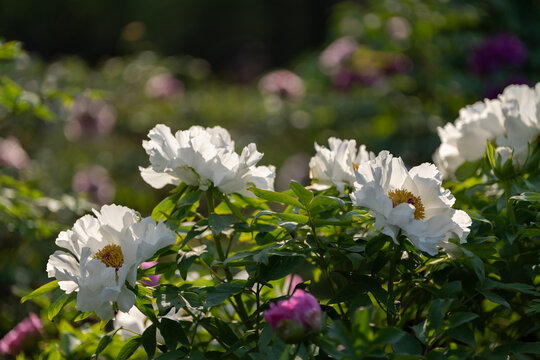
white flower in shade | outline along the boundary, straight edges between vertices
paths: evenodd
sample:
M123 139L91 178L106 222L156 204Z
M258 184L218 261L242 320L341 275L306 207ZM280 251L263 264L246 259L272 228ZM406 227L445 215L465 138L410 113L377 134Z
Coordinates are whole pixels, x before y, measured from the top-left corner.
M234 150L234 142L226 130L218 126L211 128L196 126L184 131L178 131L173 135L169 127L161 124L154 127L148 134L150 140L143 142L143 146L150 158L151 167L139 168L143 179L154 188L161 188L168 184L177 185L181 183L197 186L202 190L206 190L213 185L225 194L238 193L248 196L254 196L247 189L252 185L262 189L273 190L275 171L275 166L255 166L264 154L257 151L254 142L245 147L239 156Z
M418 249L432 255L437 254L437 246L442 244L452 237L457 237L463 244L470 231L471 219L464 211L452 209L455 199L449 190L442 188L442 175L433 164L425 163L415 167L408 171L401 158L395 158L387 151L383 151L374 159L359 165L356 174L355 191L350 195L354 205L368 208L375 219L375 227L396 241L400 231L407 236Z
M330 148L326 148L315 143L316 155L312 157L309 163L310 171L310 176L317 184L316 188L325 189L335 185L339 192L344 195L346 186L352 186L355 180L355 170L361 164L375 157L373 153L366 151L365 145L362 145L357 149L355 140L342 140L331 136L328 140Z
M68 251L59 250L49 257L47 268L48 276L56 278L61 289L68 293L77 292L77 311L94 311L103 321L113 318L113 303L117 303L119 310L126 312L134 305L135 296L125 285L125 281L134 286L137 279L137 268L158 250L175 242L177 235L161 222L157 223L149 217L140 220L134 210L119 205L105 205L99 212L94 210L94 216L86 215L77 220L71 230L61 232L56 240L56 245Z
M508 147L514 150L514 161L524 161L528 154L528 145L540 136L540 82L533 88L523 85L509 85L496 100L485 100L466 107L460 110L460 115L454 124L450 123L437 129L442 143L434 155L434 161L441 170L448 176L453 176L458 167L467 161L475 161L481 159L486 149L487 140L493 142L498 146Z
M526 160L528 153L528 144L535 140L540 134L540 82L533 89L525 85L512 85L507 87L499 97L504 115L504 122L505 134L497 137L497 145L513 148L515 157L519 160Z
M453 176L459 166L468 161L475 161L481 159L486 149L486 144L488 140L492 140L504 133L504 120L500 102L497 100L486 100L483 102L478 102L461 109L459 113L459 117L455 123L447 123L443 128L438 127L437 131L441 141L441 145L436 151L433 158L435 163L440 170L444 172L446 176Z

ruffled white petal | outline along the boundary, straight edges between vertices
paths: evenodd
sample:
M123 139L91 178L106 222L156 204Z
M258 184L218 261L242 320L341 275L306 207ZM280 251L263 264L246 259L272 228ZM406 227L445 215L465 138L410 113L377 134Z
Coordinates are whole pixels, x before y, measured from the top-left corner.
M51 255L47 264L47 272L49 277L55 277L58 281L61 289L68 293L77 291L77 301L76 308L81 311L93 311L105 321L113 317L113 304L117 303L121 310L127 311L134 305L135 295L124 286L126 281L133 285L136 283L137 269L144 260L153 255L158 249L176 242L176 234L169 229L161 222L157 223L149 217L140 221L135 211L122 206L108 205L94 212L95 216L87 215L76 221L73 229L60 233L56 242L71 252L57 251ZM118 267L108 266L96 257L96 253L109 245L120 247L124 261Z
M267 186L263 189L273 190L273 178L276 174L267 172L267 176L272 178L264 181L251 180L256 169L256 163L262 158L263 154L257 151L255 144L250 144L244 148L240 156L234 150L234 144L227 130L220 127L206 128L194 126L184 131L178 131L173 137L169 128L164 125L158 125L148 133L150 140L142 143L150 158L151 166L147 168L140 168L141 175L145 181L155 188L160 188L166 185L183 183L197 186L202 190L206 190L213 185L226 194L237 192L248 194L246 190L247 184L251 182ZM261 178L261 171L256 176Z
M400 158L394 158L388 151L383 151L373 160L361 164L356 173L355 191L349 195L354 205L366 207L375 218L374 227L390 237L396 242L400 231L409 238L417 248L431 255L435 255L439 246L451 237L457 237L463 243L468 235L471 219L465 212L452 209L455 199L450 191L441 187L443 177L434 165L426 163L413 168L408 171ZM424 210L423 217L415 218L416 204L406 202L394 204L389 194L397 190L406 191L419 198Z

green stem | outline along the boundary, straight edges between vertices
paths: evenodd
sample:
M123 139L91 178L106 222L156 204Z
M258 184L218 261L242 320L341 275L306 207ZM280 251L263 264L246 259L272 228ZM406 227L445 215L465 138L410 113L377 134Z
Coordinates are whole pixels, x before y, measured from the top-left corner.
M248 319L249 318L242 299L241 293L234 295L234 299L236 300L237 306L235 306L240 317L244 323L247 323ZM213 186L206 191L206 195L208 207L208 214L215 213L214 192ZM221 238L218 234L218 236L214 236L214 242L218 253L219 259L222 263L226 258L221 243ZM226 277L229 282L233 280L233 277L230 269L224 266L224 269Z
M397 238L400 244L398 245L393 244L392 248L395 252L391 260L389 272L388 285L388 293L389 303L394 303L394 279L396 271L397 264L401 258L402 254L402 245L401 238ZM387 312L387 320L388 326L393 326L395 322L394 317L389 309Z
M507 210L507 214L509 218L512 229L515 231L516 220L513 205L511 199L511 186L510 182L503 182L502 184L503 190L504 188L506 202Z

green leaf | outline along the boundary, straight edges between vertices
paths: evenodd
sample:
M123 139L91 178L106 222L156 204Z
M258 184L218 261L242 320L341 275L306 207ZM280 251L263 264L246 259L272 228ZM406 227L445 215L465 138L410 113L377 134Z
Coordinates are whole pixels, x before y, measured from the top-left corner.
M197 259L203 254L207 252L206 245L200 245L202 246L192 248L190 251L186 251L179 250L177 257L177 266L180 272L180 274L184 280L187 278L188 271L193 262Z
M233 215L227 214L222 215L214 213L210 213L208 217L208 224L211 230L213 235L215 236L219 234L233 223L234 219Z
M198 190L194 191L189 192L182 197L178 203L179 208L192 206L200 200L202 193L202 191Z
M145 297L144 297L139 294L138 293L135 302L135 306L154 323L157 322L157 318L151 302L150 300Z
M223 283L217 286L207 287L203 289L205 291L206 299L205 306L208 308L218 305L222 303L231 296L242 292L247 282L246 280L232 280L231 282Z
M391 345L396 354L401 354L420 355L422 352L422 347L414 336L404 331L402 338Z
M220 340L225 344L230 346L237 342L238 338L232 330L228 324L217 318L213 317L208 317L201 319L200 324L215 338Z
M124 345L121 349L116 359L119 360L125 360L129 358L137 349L141 344L142 341L141 336L134 336L129 339Z
M181 192L178 192L169 196L162 200L153 210L151 214L152 218L157 221L162 220L167 220L171 215L176 206L177 203L182 194Z
M305 188L299 183L294 180L290 182L290 187L297 196L301 203L306 207L308 207L314 196L313 193Z
M60 292L59 295L55 296L49 306L48 311L48 319L52 321L53 319L69 301L76 299L77 293L73 292L69 294L63 293L65 292Z
M468 259L475 273L481 282L483 282L485 278L485 269L484 264L480 258L475 254L469 250L462 246L460 246L460 248Z
M453 338L464 343L473 347L476 346L474 333L470 328L468 324L463 324L459 326L454 328L453 328L448 331L448 334Z
M116 333L119 330L117 330L112 333L108 335L104 335L100 340L94 354L95 359L96 358L98 358L98 356L111 342L113 337Z
M249 189L258 197L265 200L275 202L291 205L300 208L304 208L301 202L297 199L289 195L282 193L266 190L255 188L254 187Z
M157 360L172 360L185 359L185 357L187 354L186 352L181 349L176 350L172 351L162 354L155 359Z
M490 301L501 305L509 309L511 309L511 307L509 303L502 297L501 296L489 291L480 291L478 292L484 296L484 297Z
M340 208L344 208L345 207L345 203L342 199L335 197L324 195L316 195L310 203L308 209L311 211L316 208L319 207L323 207L327 206L331 208L333 208L339 206Z
M453 328L469 322L479 317L477 314L469 312L459 312L449 315L447 323L449 328Z
M277 213L272 211L266 210L264 210L259 212L253 217L252 222L253 222L257 219L262 216L269 215L275 217L276 217L281 220L294 222L300 224L307 224L309 221L309 217L305 215L288 213Z
M144 348L148 356L148 358L152 358L154 356L156 348L156 327L153 323L152 325L147 328L146 328L141 337L141 341Z
M532 202L539 202L540 200L540 193L536 192L525 192L518 195L512 196L511 199L516 200Z
M43 285L29 294L21 298L21 303L23 303L27 301L35 298L51 291L59 287L57 279Z
M299 265L305 261L304 257L298 255L292 252L290 256L277 256L279 255L270 256L268 261L268 265L261 264L260 271L260 276L263 281L266 282L273 280L277 280L282 278L292 273Z
M175 350L178 342L184 345L189 346L189 341L181 324L174 320L165 317L161 319L159 326L160 331L165 341L167 348L171 350Z
M433 329L436 329L442 326L444 317L450 305L454 299L435 299L432 303L429 310L427 318L428 320L428 326Z
M75 322L83 320L92 315L94 315L94 312L92 311L85 311L87 312L82 312L77 314L77 316L72 320Z
M392 345L398 342L403 338L406 333L404 331L394 328L387 327L379 331L373 343L378 345L383 344L387 344Z
M459 166L456 171L455 174L456 178L460 181L464 181L469 178L475 176L480 166L480 161L475 161L477 162L466 162Z

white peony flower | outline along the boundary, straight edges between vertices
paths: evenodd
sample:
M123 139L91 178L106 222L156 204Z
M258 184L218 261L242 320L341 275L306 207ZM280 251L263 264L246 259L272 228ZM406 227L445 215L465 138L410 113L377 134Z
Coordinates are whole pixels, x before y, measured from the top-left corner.
M373 153L366 151L365 145L361 145L357 150L355 140L343 140L333 137L328 139L330 149L315 143L316 155L312 157L309 164L310 170L310 177L316 181L319 189L325 189L335 185L339 192L344 195L346 186L352 186L355 180L355 170L361 164L375 157Z
M382 229L383 233L391 237L395 242L400 231L407 236L417 248L431 255L437 254L437 246L441 245L451 237L457 237L463 244L470 231L471 219L464 211L452 209L455 199L450 191L442 188L442 175L433 164L425 163L408 171L401 158L395 158L387 151L382 151L375 159L359 165L356 174L355 191L350 195L354 205L368 208L375 219L375 228Z
M77 220L71 230L61 232L56 240L56 244L68 251L59 250L49 257L47 268L48 276L56 278L61 289L68 293L77 291L77 301L76 308L80 311L93 311L103 320L111 319L114 315L113 303L117 303L119 310L128 312L135 303L135 295L125 286L125 282L135 286L138 267L158 250L175 242L177 235L161 222L157 223L151 218L139 219L134 210L119 205L105 205L99 212L94 210L95 216L86 215Z
M158 124L148 134L150 140L143 142L143 146L150 157L151 166L147 168L139 168L143 179L154 188L160 188L168 184L177 185L181 183L196 186L203 190L207 190L212 184L225 194L238 193L248 196L253 196L247 189L251 184L262 189L272 190L275 176L275 166L254 166L264 155L256 150L256 144L252 143L245 147L239 156L234 150L234 143L226 130L218 126L211 128L205 128L198 126L193 126L188 130L176 132L174 136L168 126Z
M500 102L497 100L487 100L463 107L459 113L459 117L455 123L447 123L443 128L439 127L436 129L441 140L441 144L434 154L434 161L440 170L444 172L446 176L453 176L459 166L468 161L475 161L481 159L486 149L486 144L488 140L492 140L504 133L504 120Z
M540 83L537 83L535 88L531 88L526 85L512 85L507 87L499 97L504 117L504 122L505 134L497 137L497 145L513 148L515 157L519 160L526 160L528 153L528 144L536 139L540 134Z
M495 142L497 146L508 147L514 149L514 161L524 161L528 154L528 144L535 140L540 134L540 82L533 89L525 85L509 85L496 100L485 100L466 107L460 110L460 115L454 124L450 123L437 129L442 143L434 155L434 161L441 170L448 176L453 176L458 167L467 161L475 161L481 159L486 149L487 141Z

